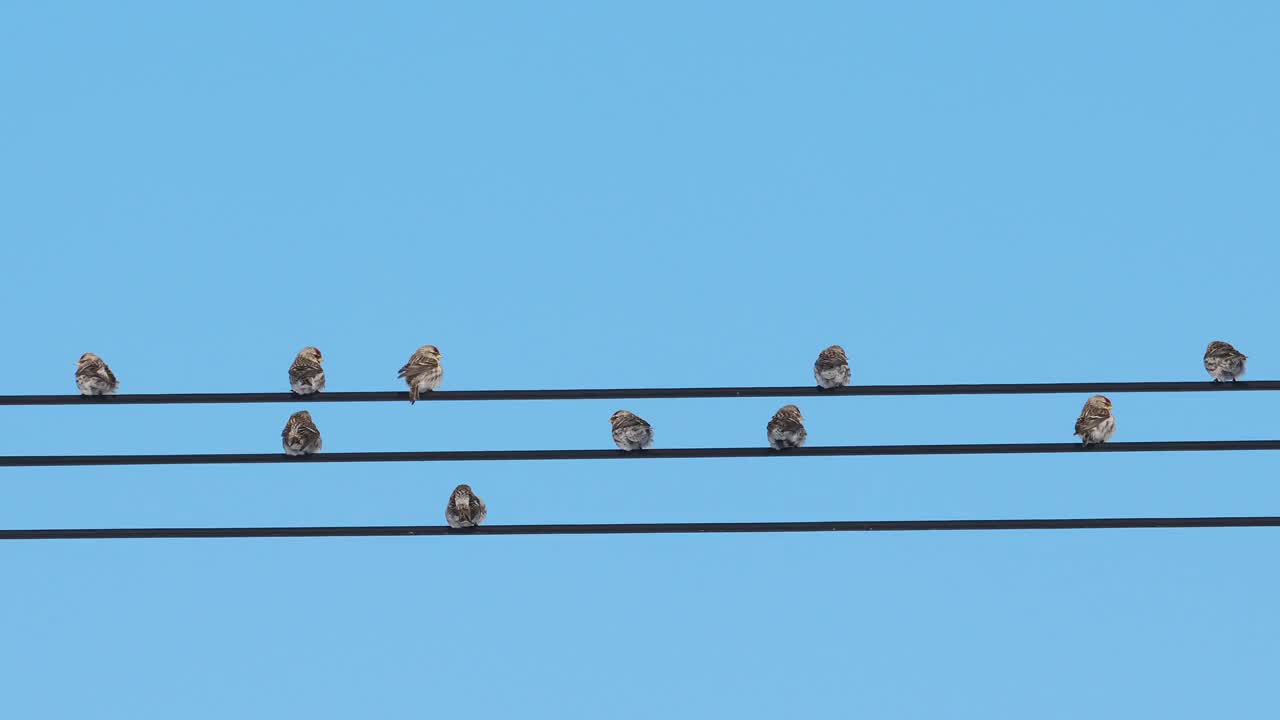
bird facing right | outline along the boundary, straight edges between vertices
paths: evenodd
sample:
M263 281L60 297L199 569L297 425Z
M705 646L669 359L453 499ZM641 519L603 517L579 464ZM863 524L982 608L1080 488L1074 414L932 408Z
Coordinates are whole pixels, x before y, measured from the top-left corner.
M818 386L824 389L830 389L849 385L851 377L847 356L844 349L838 345L832 345L821 352L814 365L814 376Z
M613 441L620 450L627 451L642 450L651 448L653 443L653 430L648 422L626 410L619 410L610 417Z
M296 394L303 395L317 393L323 391L325 386L325 374L322 367L323 357L319 348L308 346L299 351L289 370L289 378L292 391Z
M767 426L769 444L774 450L779 450L802 447L807 439L807 434L799 408L793 404L789 404L778 410Z
M1245 372L1247 357L1235 349L1231 344L1221 341L1212 341L1208 346L1204 355L1204 367L1215 381L1234 381L1243 376Z
M1109 441L1116 431L1116 421L1112 411L1112 402L1106 397L1102 395L1094 395L1087 400L1075 424L1075 435L1080 436L1084 445L1100 444Z
M479 496L475 495L470 486L466 484L460 484L453 491L446 506L445 515L448 525L453 528L463 528L479 526L487 516L486 506Z
M107 364L100 357L93 353L85 352L78 361L75 376L77 386L81 394L86 396L113 395L118 391L119 383Z
M437 347L433 345L423 345L415 351L408 362L399 370L398 377L403 378L409 386L411 404L415 403L422 392L429 392L439 387L442 381L443 372L441 362L442 355Z
M309 412L304 410L297 412L290 416L282 432L282 445L287 455L297 456L315 453L321 451L322 445L320 433Z

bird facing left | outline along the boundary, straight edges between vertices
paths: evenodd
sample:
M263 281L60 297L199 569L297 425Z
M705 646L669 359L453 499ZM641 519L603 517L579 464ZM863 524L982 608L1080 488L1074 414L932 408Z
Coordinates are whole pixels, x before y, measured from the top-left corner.
M320 451L322 447L321 435L309 412L304 410L297 412L290 416L282 432L282 445L287 455L297 456L315 453Z
M621 450L626 451L642 450L651 448L653 444L653 430L648 422L626 410L618 410L610 418L612 429L612 436L616 446Z
M119 383L107 364L100 357L93 353L85 352L77 362L77 369L75 375L76 383L81 394L87 396L112 395L118 391Z

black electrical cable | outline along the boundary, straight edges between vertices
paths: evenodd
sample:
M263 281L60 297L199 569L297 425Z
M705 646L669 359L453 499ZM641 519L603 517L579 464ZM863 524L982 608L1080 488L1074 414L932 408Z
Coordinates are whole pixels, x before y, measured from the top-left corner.
M1074 443L818 446L778 451L763 447L739 448L674 448L627 452L612 449L560 450L337 452L291 457L281 453L134 455L62 455L0 456L0 467L39 467L228 464L472 461L585 460L613 459L618 460L717 458L777 458L857 456L1032 454L1058 453L1095 454L1138 452L1238 451L1280 450L1280 440L1230 440L1226 441L1167 441L1110 443L1090 446Z
M1280 381L1243 381L1228 383L1202 382L1116 382L904 385L864 385L825 390L812 386L772 387L578 389L524 390L447 390L424 393L419 402L518 400L609 400L699 398L961 395L1129 393L1272 391L1280 390ZM188 393L132 394L110 396L50 395L0 395L0 406L37 406L70 405L108 406L115 405L214 403L221 404L256 403L372 402L408 402L407 391L371 391L367 392L326 392L308 395L296 395L288 392L266 393Z
M159 538L182 539L217 538L364 537L465 535L481 536L514 535L673 534L916 531L1138 529L1280 527L1280 516L1256 516L1252 517L1192 517L1040 519L922 520L796 522L584 524L532 525L496 525L456 530L446 526L377 526L186 528L124 528L0 530L0 540L69 539L138 539Z

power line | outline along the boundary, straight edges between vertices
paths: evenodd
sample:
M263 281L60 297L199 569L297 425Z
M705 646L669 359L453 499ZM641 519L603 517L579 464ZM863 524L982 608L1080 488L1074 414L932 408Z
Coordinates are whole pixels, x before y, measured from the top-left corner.
M497 525L457 530L446 526L363 526L192 528L54 529L0 530L0 540L66 539L247 538L487 535L680 534L834 532L996 530L1152 529L1268 527L1280 527L1280 516L1258 516L1254 517L1219 517L929 520L793 522L696 523Z
M675 448L628 452L605 449L571 450L430 451L358 452L324 453L294 457L278 453L137 455L64 455L0 456L0 467L41 467L218 464L394 462L471 461L586 460L692 459L697 458L776 458L857 456L1032 454L1064 453L1093 454L1141 452L1238 451L1280 450L1280 440L1230 440L1226 441L1168 441L1111 443L1086 447L1077 443L820 446L778 451L767 448Z
M1231 383L1204 382L1123 382L900 385L867 385L825 390L812 386L782 387L648 388L611 389L483 390L432 391L423 395L420 401L566 400L613 400L699 398L958 395L1190 392L1280 391L1280 381L1242 381ZM0 406L192 404L301 403L326 402L407 402L409 393L402 391L373 391L369 392L327 392L301 396L290 393L201 393L131 394L111 396L51 395L0 395Z

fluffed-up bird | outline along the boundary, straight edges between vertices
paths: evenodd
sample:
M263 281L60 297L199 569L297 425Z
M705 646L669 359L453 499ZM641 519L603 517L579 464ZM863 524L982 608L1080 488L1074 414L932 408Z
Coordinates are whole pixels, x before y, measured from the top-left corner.
M88 352L83 354L77 362L77 368L75 376L77 386L81 394L86 396L113 395L118 391L119 383L107 364L100 357L93 353Z
M845 349L838 345L832 345L821 352L814 364L814 376L818 386L824 389L829 389L850 385L851 374Z
M403 378L409 386L411 404L415 403L421 393L432 391L439 387L442 381L443 372L440 360L442 356L438 348L433 345L423 345L415 351L408 362L400 369L398 377Z
M610 417L613 439L619 450L630 451L648 449L652 447L653 441L653 430L649 423L627 410L619 410Z
M289 370L289 378L292 392L301 395L317 393L323 391L325 387L325 374L322 367L323 359L321 351L317 347L309 346L299 351Z
M1207 347L1204 357L1204 367L1215 381L1234 381L1245 375L1247 357L1235 349L1231 344L1221 341L1212 341Z
M445 515L448 525L453 528L464 528L477 526L484 522L487 514L486 506L480 497L474 494L470 486L466 484L460 484L453 491L446 506Z
M297 412L290 416L282 432L282 444L287 455L296 456L316 453L322 449L321 435L309 412L304 410Z
M778 410L767 426L769 444L774 450L779 450L802 447L807 439L807 432L803 424L803 418L797 406L789 404Z
M1075 435L1080 436L1084 445L1088 445L1104 443L1111 439L1116 430L1116 421L1112 411L1112 402L1106 397L1102 395L1094 395L1087 400L1075 425Z

